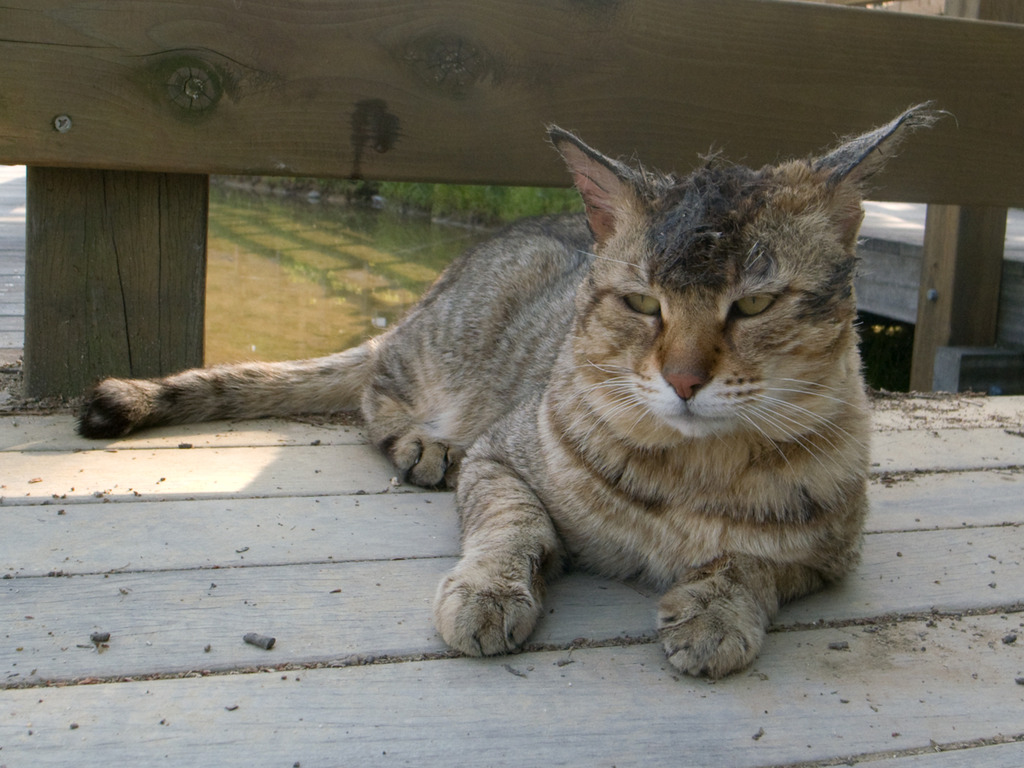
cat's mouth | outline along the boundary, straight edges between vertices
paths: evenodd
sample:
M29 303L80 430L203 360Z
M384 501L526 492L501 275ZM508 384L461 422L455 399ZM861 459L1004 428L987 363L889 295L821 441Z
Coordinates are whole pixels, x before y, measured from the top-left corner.
M742 421L732 408L724 408L716 402L711 392L698 392L693 397L685 399L678 396L675 391L660 391L653 394L647 403L648 409L662 421L684 436L690 438L698 438L718 436L735 431Z
M735 431L739 420L734 414L709 412L698 402L680 399L675 407L675 413L663 415L664 420L684 436L692 438L699 438L716 436Z

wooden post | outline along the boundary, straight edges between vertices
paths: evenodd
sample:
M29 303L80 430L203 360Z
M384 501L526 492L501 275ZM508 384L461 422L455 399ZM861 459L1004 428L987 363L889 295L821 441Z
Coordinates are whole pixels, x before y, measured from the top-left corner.
M1007 208L928 205L910 384L911 390L928 391L933 389L934 362L937 348L948 346L990 346L995 342L1006 225ZM1024 23L1024 3L1001 0L946 0L946 15L985 20Z
M27 181L26 264L25 390L28 397L77 397L88 385L105 376L154 376L202 364L208 177L203 175L59 169L29 167Z
M948 346L990 346L995 342L999 294L1006 226L1006 209L993 207L966 207L951 205L929 205L927 212L910 385L912 390L927 391L933 388L934 359L938 348Z

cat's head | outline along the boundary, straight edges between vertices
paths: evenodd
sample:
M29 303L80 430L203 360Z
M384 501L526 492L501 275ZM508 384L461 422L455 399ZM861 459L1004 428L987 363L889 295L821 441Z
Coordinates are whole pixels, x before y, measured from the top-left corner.
M712 159L685 179L656 173L608 158L566 131L551 127L549 136L564 158L583 199L595 243L596 259L579 295L574 342L577 367L608 419L637 424L648 416L690 437L754 430L774 440L791 440L828 422L846 402L859 399L863 388L856 342L853 283L864 180L877 171L908 131L935 119L923 105L905 112L887 125L845 143L821 157L753 170Z

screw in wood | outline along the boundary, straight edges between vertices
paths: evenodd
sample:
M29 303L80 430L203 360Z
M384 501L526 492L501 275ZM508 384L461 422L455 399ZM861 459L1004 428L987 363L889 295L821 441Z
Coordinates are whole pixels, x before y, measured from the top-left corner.
M194 66L182 66L175 70L167 81L167 93L173 103L184 110L192 112L203 111L214 105L219 98L220 92L215 78L201 68Z
M70 131L72 127L72 120L68 115L62 114L54 118L53 125L56 130L61 133L66 133Z

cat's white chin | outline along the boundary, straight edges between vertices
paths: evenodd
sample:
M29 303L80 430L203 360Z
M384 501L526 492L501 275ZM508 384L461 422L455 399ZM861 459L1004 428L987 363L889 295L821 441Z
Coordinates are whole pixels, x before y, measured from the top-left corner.
M719 437L729 433L735 432L739 425L739 421L733 416L701 414L683 403L683 408L676 414L662 416L665 422L685 437L695 439L713 437Z
M699 396L689 400L681 400L673 392L671 396L665 395L653 398L653 402L649 403L650 410L654 413L667 425L687 438L693 439L722 436L736 431L742 423L733 410L716 407L716 403Z

